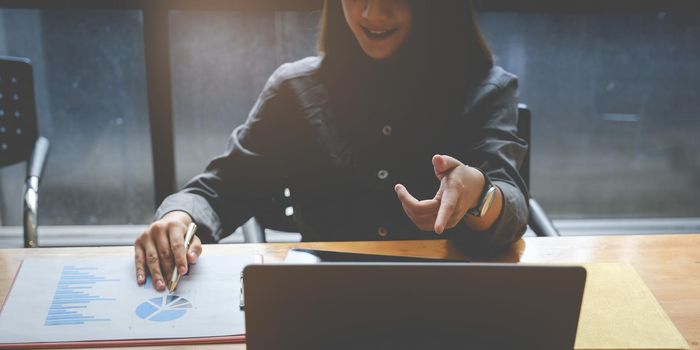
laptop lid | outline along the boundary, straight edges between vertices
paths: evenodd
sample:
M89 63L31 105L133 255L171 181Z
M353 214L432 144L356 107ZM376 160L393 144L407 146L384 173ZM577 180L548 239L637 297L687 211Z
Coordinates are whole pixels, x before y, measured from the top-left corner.
M583 267L501 264L443 263L322 263L298 265L250 265L244 269L246 332L247 349L426 349L430 348L481 349L573 349L586 274Z

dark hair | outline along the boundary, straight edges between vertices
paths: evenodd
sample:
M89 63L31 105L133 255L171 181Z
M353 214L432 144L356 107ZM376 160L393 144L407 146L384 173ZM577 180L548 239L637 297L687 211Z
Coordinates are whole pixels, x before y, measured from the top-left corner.
M413 28L407 40L394 56L403 56L399 58L390 58L403 68L398 69L413 76L423 82L431 82L445 88L465 87L479 82L493 66L492 54L477 24L471 0L451 0L445 1L411 0L413 15ZM340 0L325 0L323 8L317 45L318 52L323 55L325 69L335 78L352 77L357 69L371 60L367 59L345 20Z

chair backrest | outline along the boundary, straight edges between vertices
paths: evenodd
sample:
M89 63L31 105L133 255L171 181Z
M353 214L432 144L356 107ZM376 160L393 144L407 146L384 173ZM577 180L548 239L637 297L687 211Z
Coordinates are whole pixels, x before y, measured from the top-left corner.
M39 137L34 94L33 76L31 61L25 58L8 57L0 56L0 167L27 161L27 173L22 197L24 206L23 215L24 247L38 247L38 234L37 230L38 220L38 210L39 186L50 146L49 141L43 137Z
M524 160L519 171L522 178L529 190L530 184L530 157L532 144L531 143L531 112L526 104L518 104L518 117L517 126L518 130L517 132L518 136L527 142L528 146Z
M266 201L257 207L255 211L255 218L261 227L278 231L291 232L298 232L299 230L297 225L292 218L293 208L293 202L291 196L290 189L286 187L277 189L269 197L269 201Z
M4 57L0 55L0 167L28 160L31 155L38 136L38 131L33 87L32 70L31 62L25 58Z
M518 136L525 140L528 145L527 151L519 172L527 187L529 196L528 201L529 212L528 225L537 236L542 236L553 237L560 236L560 234L538 201L533 198L530 186L530 159L532 151L531 132L531 121L532 117L531 112L526 104L518 104Z

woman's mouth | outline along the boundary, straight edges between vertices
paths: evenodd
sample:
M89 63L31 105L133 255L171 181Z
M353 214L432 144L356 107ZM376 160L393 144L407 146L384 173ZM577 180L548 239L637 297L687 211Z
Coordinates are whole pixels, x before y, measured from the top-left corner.
M378 30L374 29L370 29L363 26L361 26L365 34L369 39L374 40L383 40L387 38L397 31L398 29L399 28L386 29Z

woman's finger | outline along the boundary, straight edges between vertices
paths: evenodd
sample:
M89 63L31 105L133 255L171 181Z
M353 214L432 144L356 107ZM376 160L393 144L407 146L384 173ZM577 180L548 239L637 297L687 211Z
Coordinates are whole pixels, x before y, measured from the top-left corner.
M434 155L432 159L432 163L433 165L435 174L437 178L441 180L446 174L444 174L463 164L458 160L452 157L444 155Z
M409 193L407 189L402 185L398 184L395 186L395 190L399 199L407 214L411 217L416 217L436 213L439 206L439 201L432 199L419 201Z
M140 238L134 246L135 250L135 265L137 285L141 285L145 282L146 254Z
M461 210L460 212L459 205L453 214L450 218L449 218L445 227L447 229L453 228L463 220L465 214L460 214Z
M199 256L201 255L202 251L202 246L201 241L196 235L194 236L193 236L191 244L187 254L187 259L189 263L190 264L194 264L196 263Z
M418 200L409 193L407 189L403 185L399 184L395 185L395 193L396 191L398 197L401 202L411 206L414 206L418 204Z
M181 275L187 274L187 264L186 249L184 243L184 238L186 231L186 226L182 225L178 224L169 224L167 235L169 240L170 248L174 258L175 266L177 266L178 273Z
M435 199L429 199L425 200L419 201L417 205L412 207L411 208L413 212L416 217L432 215L437 215L438 210L440 205L440 201Z
M424 231L428 231L433 232L434 230L436 218L436 214L432 214L434 215L429 215L418 218L414 221L417 227Z
M155 244L152 239L144 240L144 249L146 256L146 262L151 274L152 280L153 285L156 290L161 291L165 290L165 284L159 260L159 255Z
M436 233L442 234L447 226L450 219L455 213L458 206L458 202L460 194L460 191L454 188L446 187L442 193L440 204L436 219L434 228Z
M159 261L161 266L163 275L166 279L170 279L173 271L174 265L173 254L171 250L169 238L167 237L167 228L161 231L152 232L152 237L158 252Z
M436 215L413 216L406 214L416 227L423 231L428 231L432 232L434 230L435 216ZM405 207L403 211L406 211Z
M432 214L422 215L410 215L404 206L404 210L409 218L416 226L422 230L427 231L433 231L434 227L435 220L437 212Z

